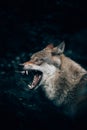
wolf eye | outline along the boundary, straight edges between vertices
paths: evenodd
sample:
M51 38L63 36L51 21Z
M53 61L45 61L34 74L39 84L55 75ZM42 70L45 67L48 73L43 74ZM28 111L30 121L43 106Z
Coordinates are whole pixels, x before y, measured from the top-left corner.
M37 65L41 65L43 63L43 59L35 59L35 62Z
M36 62L37 62L41 59L36 58L35 61Z
M43 61L43 59L36 58L35 61L36 62Z
M39 59L35 59L35 62L39 61L37 60Z
M44 59L39 59L40 61L44 61Z

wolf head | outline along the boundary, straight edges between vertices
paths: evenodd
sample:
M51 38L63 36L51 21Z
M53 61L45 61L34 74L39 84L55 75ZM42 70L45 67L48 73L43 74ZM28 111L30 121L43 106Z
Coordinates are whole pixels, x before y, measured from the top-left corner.
M29 73L31 70L34 74L32 82L27 86L31 89L36 88L41 85L44 85L47 79L55 73L56 73L61 66L61 56L64 51L65 45L65 44L63 41L61 44L56 47L53 46L53 44L48 45L47 47L40 51L35 53L31 56L30 60L20 65L24 66L23 67L23 71L20 72L27 75L29 75Z

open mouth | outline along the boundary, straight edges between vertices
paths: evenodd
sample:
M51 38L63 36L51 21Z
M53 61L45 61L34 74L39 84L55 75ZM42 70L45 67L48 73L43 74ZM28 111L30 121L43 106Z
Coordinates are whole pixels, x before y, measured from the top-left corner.
M38 86L42 78L42 72L37 70L23 70L22 72L21 70L22 77L23 75L23 80L27 83L29 88L32 89L37 87L35 86Z

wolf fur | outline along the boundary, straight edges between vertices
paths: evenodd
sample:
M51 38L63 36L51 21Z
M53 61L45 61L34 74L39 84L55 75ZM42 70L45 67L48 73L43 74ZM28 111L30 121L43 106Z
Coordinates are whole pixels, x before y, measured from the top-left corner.
M86 91L87 81L87 71L83 68L77 63L68 57L63 54L65 46L65 44L63 41L61 44L56 47L55 47L51 44L42 50L33 54L30 60L30 61L23 63L23 70L38 70L42 72L42 78L40 82L35 88L36 89L39 87L43 87L40 89L42 89L48 99L53 102L53 104L60 108L63 107L63 111L66 113L75 113L76 109L77 111L78 102L83 102L83 97L85 92L81 93L84 89L84 87Z

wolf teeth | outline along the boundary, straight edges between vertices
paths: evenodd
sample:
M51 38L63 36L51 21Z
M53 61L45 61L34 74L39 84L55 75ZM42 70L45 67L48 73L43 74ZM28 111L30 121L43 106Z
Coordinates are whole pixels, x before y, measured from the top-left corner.
M28 75L28 71L25 71L26 75Z
M28 86L31 90L34 86L33 83L32 85L28 85Z
M41 75L39 75L39 80L41 77Z
M26 72L24 71L19 72L23 74Z
M22 71L19 73L24 74L28 75L28 71L26 70L27 71Z
M32 86L30 85L27 86L30 88L32 88Z

